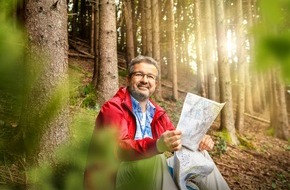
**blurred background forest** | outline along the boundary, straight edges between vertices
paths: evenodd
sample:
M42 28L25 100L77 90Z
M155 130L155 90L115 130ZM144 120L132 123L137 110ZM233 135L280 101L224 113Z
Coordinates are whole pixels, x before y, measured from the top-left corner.
M211 154L232 189L290 189L290 154L289 135L290 103L290 0L265 1L259 0L186 0L182 1L170 0L54 0L50 1L12 0L0 0L0 159L0 189L82 189L82 179L87 153L95 118L101 105L114 95L119 86L125 86L126 64L134 57L140 54L151 56L156 59L161 69L161 76L158 82L158 89L154 95L154 99L165 108L175 124L177 124L184 98L188 91L218 102L228 102L225 106L209 132L215 140L216 148ZM104 174L98 181L104 184L104 190L109 180ZM104 149L110 150L111 142L104 142ZM100 134L100 139L107 139L109 133ZM105 159L106 150L103 155L97 155L97 159ZM113 161L107 160L114 167Z

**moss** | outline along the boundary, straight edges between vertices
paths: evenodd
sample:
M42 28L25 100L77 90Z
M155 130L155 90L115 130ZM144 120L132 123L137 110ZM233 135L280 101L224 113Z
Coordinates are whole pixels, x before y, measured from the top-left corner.
M231 143L231 139L229 134L226 130L222 130L222 131L215 133L224 140L227 141L225 142L230 144Z
M256 148L252 142L245 137L241 136L242 135L237 135L238 139L240 143L240 146L242 146L248 149L255 150L256 150Z
M269 127L266 132L266 135L270 136L274 136L275 132L275 129L271 127Z
M217 137L216 140L215 144L216 144L214 149L212 153L211 154L215 155L220 156L225 153L226 153L228 140L226 139L230 139L228 133L226 131L222 131L220 132L216 132L215 135Z

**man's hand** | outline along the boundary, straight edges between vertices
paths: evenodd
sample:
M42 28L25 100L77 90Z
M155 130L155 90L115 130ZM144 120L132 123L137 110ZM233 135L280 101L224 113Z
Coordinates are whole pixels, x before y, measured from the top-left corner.
M181 131L177 130L172 130L174 131L165 131L160 137L157 141L156 145L159 152L163 152L167 151L171 152L176 151L181 149Z
M209 135L205 135L201 141L199 145L199 150L208 150L206 151L212 150L214 146L214 142L210 136Z

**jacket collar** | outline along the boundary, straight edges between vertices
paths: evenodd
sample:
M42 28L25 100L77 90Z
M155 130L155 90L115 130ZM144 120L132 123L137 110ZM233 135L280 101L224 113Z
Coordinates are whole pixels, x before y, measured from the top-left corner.
M122 102L122 104L125 104L130 110L132 113L132 104L130 95L129 90L127 87L121 87L118 91L115 96L117 96L121 98ZM165 113L164 109L160 107L160 106L150 99L148 100L154 105L156 109L155 116L159 117L159 113L160 115Z

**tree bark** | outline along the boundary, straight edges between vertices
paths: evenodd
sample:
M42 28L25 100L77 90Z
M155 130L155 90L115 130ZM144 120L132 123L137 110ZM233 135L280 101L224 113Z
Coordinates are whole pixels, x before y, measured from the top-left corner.
M98 84L99 72L99 25L100 27L99 18L99 0L95 0L95 2L93 6L94 10L93 12L94 18L94 69L93 73L92 82L95 88L97 88Z
M287 112L287 107L285 93L285 89L279 76L276 70L273 69L271 73L272 92L271 93L271 104L270 108L271 116L270 126L274 131L274 136L281 139L286 140L287 140L289 136L289 132L288 130L289 124Z
M147 0L140 0L141 17L141 37L142 35L141 41L142 45L141 50L142 54L145 55L147 50L147 35L146 30L147 32L146 25L146 16L145 1Z
M245 79L245 95L246 93L245 100L245 109L247 113L253 113L253 99L251 86L252 86L251 82L251 78L252 72L250 72L249 65L249 63L246 63L245 66L245 75L247 76ZM253 19L252 4L252 0L248 0L247 5L247 9L246 7L247 13L248 29L249 31L252 26L253 28ZM248 35L249 40L250 52L250 62L252 62L253 64L254 54L254 40L252 35Z
M146 5L145 3L146 10L145 8L146 18L146 49L147 47L145 55L146 54L148 56L152 57L152 44L153 46L152 41L152 17L151 13L152 15L151 6L151 0L145 0Z
M237 0L236 3L236 13L237 25L236 29L237 37L237 47L238 67L238 97L237 101L236 122L236 128L239 133L243 133L244 127L244 122L245 102L245 75L246 55L246 51L245 47L246 41L244 30L243 21L243 13L242 0Z
M77 30L78 26L77 17L79 0L73 0L73 13L76 15L73 15L72 28L72 39L75 40L77 36Z
M216 63L214 60L214 52L215 52L213 28L212 22L213 18L212 11L211 5L212 7L212 1L210 0L206 1L205 2L205 16L206 20L205 22L206 28L205 32L206 42L206 53L205 51L207 68L208 86L208 98L212 100L216 101L216 78L214 70L215 70Z
M162 98L161 79L161 64L160 43L160 28L159 7L159 1L157 0L152 0L152 11L153 29L153 58L157 61L159 68L159 75L157 83L157 88L155 92L155 96L157 100L163 99Z
M68 112L68 63L67 24L67 4L65 0L53 1L40 0L38 1L27 1L25 12L26 16L25 26L27 31L28 43L27 52L27 60L26 64L28 71L27 76L27 98L24 104L20 124L23 128L27 159L30 164L38 164L45 160L50 163L54 163L54 153L57 147L58 147L69 139Z
M178 100L178 93L177 76L177 71L176 54L175 37L175 26L174 11L174 7L173 0L169 0L169 8L170 32L170 63L172 70L171 76L172 75L173 97L174 100Z
M196 51L196 59L197 65L198 81L199 93L202 97L206 97L205 84L204 69L204 65L202 57L202 42L201 31L202 29L200 19L201 21L200 8L201 10L200 4L200 0L195 0L195 10L194 8L195 14L195 20L196 18L195 27Z
M119 85L118 82L118 61L117 57L116 28L116 19L115 12L116 6L114 0L100 0L100 38L99 59L100 57L99 64L99 68L100 76L98 84L98 90L97 88L98 93L99 103L102 104L106 101L113 97L117 90Z
M222 110L221 115L221 128L225 130L226 130L229 135L231 143L235 145L239 144L239 142L236 136L235 126L234 125L233 110L232 93L231 84L227 54L226 46L225 42L226 42L225 24L224 9L223 0L215 0L215 4L216 12L215 11L216 18L216 26L217 40L218 62L219 75L220 83L219 81L220 87L220 92L221 102L226 102L226 104Z
M131 1L129 0L125 0L124 2L123 0L124 6L124 12L126 24L126 42L127 62L129 63L135 56L134 40L133 29L133 23L132 12Z

